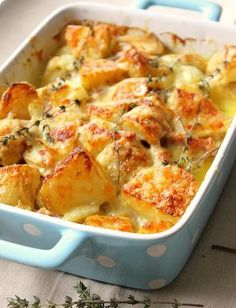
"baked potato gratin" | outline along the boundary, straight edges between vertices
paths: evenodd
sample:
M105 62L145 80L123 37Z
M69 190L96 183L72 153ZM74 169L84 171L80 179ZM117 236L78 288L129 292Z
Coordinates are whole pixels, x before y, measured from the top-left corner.
M41 87L37 89L27 82L18 82L11 85L2 95L0 103L0 202L82 224L129 232L144 233L157 233L172 227L182 216L196 193L223 139L230 122L236 110L236 47L230 46L208 58L198 53L171 53L155 34L140 29L97 22L84 21L65 27L65 44L48 62L42 80Z

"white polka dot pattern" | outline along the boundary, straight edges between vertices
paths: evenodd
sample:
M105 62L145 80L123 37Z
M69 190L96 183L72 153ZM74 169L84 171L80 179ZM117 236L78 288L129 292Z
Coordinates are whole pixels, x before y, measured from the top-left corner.
M41 234L41 232L39 228L31 224L24 224L23 226L23 230L24 229L26 233L30 234L32 236L40 236Z
M152 257L159 257L165 254L167 250L167 247L165 245L161 244L158 244L150 246L147 250L147 254Z
M150 289L157 289L165 286L166 284L166 280L164 279L155 279L157 280L153 280L148 283Z
M115 267L116 264L114 260L111 258L107 256L106 256L101 255L97 257L97 262L101 265L108 268L112 268Z

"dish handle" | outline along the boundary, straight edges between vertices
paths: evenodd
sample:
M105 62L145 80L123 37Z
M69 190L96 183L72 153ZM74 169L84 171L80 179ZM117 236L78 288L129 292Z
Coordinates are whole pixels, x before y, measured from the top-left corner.
M61 237L57 243L50 249L40 249L26 246L3 240L0 240L0 258L6 259L14 261L28 265L40 267L45 268L55 268L59 266L64 263L67 259L77 247L81 246L84 240L84 235L78 232L66 229L61 232Z
M202 12L205 17L209 20L214 21L219 21L219 20L221 16L222 10L221 6L215 3L209 1L201 0L170 0L138 0L136 6L137 8L142 9L146 9L150 7L150 6L157 5L170 7L183 9L192 10L200 12Z

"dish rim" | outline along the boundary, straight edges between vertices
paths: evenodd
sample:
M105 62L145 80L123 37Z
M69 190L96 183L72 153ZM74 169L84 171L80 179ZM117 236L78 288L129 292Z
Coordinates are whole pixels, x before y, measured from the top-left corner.
M63 220L62 218L52 217L35 212L0 203L0 210L11 212L24 216L35 218L39 221L43 220L65 228L68 228L82 232L90 232L95 235L102 235L106 237L114 237L122 239L151 241L149 240L158 240L165 239L170 237L179 231L188 223L190 219L196 212L204 198L214 179L217 175L217 169L222 168L221 161L230 146L233 139L233 135L236 131L236 116L234 116L220 147L197 192L183 215L175 225L169 229L159 233L147 234L132 233L90 226L73 222ZM181 16L153 12L135 8L125 8L115 5L109 5L103 4L79 2L80 3L75 3L64 5L55 10L46 17L40 23L26 38L19 46L3 63L0 67L0 76L7 68L27 46L31 42L32 37L36 37L43 28L47 27L48 22L52 20L62 13L74 8L76 9L80 8L93 9L97 7L105 10L108 9L116 11L120 11L124 10L126 14L131 15L149 16L158 19L158 17L165 18L174 18L174 21L180 21L182 20ZM184 20L196 27L199 25L211 26L212 28L231 31L236 31L233 25L223 25L213 21L204 20L193 20L188 16Z

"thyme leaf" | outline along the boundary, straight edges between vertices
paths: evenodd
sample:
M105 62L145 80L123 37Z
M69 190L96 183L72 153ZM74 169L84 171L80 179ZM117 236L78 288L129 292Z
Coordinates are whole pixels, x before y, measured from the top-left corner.
M19 296L15 295L16 296L8 299L8 308L26 308L30 307L35 308L39 308L43 307L52 308L62 307L67 308L117 308L123 307L129 305L131 306L142 305L143 308L157 307L160 305L164 305L175 308L182 307L204 307L204 304L186 303L182 303L174 299L170 301L153 301L147 297L142 298L144 299L139 299L132 295L129 295L127 299L121 299L112 298L109 300L102 300L98 294L94 294L83 284L84 283L80 281L73 287L77 294L78 298L74 300L69 296L65 296L65 299L63 303L56 303L52 301L47 301L46 303L42 303L40 297L34 296L33 302L28 300L25 298L21 299Z
M158 68L159 66L159 57L157 56L153 58L154 59L149 60L150 65L155 68Z
M211 249L222 251L230 253L236 254L236 248L226 247L227 246L217 245L213 244L211 247Z
M81 67L85 60L84 56L80 56L80 58L75 60L73 63L73 68L77 71L79 71L80 67Z
M193 169L198 168L203 160L204 160L210 156L214 153L219 149L219 146L216 147L206 152L199 158L194 161L192 161L192 164L191 169Z
M205 96L209 97L210 83L210 81L214 79L215 77L221 73L221 69L217 67L213 72L207 75L206 76L204 79L201 79L198 85L199 89L203 91L202 92L206 95ZM223 61L227 63L223 65L226 67L228 63L228 62L227 61Z
M166 166L170 164L168 161L164 160L160 163L164 166Z
M52 84L51 89L52 90L56 91L57 90L58 90L64 85L66 80L62 77L60 77L56 79L56 81Z
M37 120L29 126L26 126L18 130L11 134L3 136L0 139L0 146L7 146L7 144L11 141L15 140L18 138L24 136L22 137L29 138L30 136L30 130L35 127L39 127L46 119L53 119L57 116L62 112L66 112L65 111L73 106L80 106L81 104L81 100L75 99L71 104L64 106L59 106L55 112L54 113L50 113L49 111L44 112L41 118ZM42 131L46 131L46 140L50 143L54 142L53 138L50 135L50 128L49 124L45 124L44 126L43 124Z

